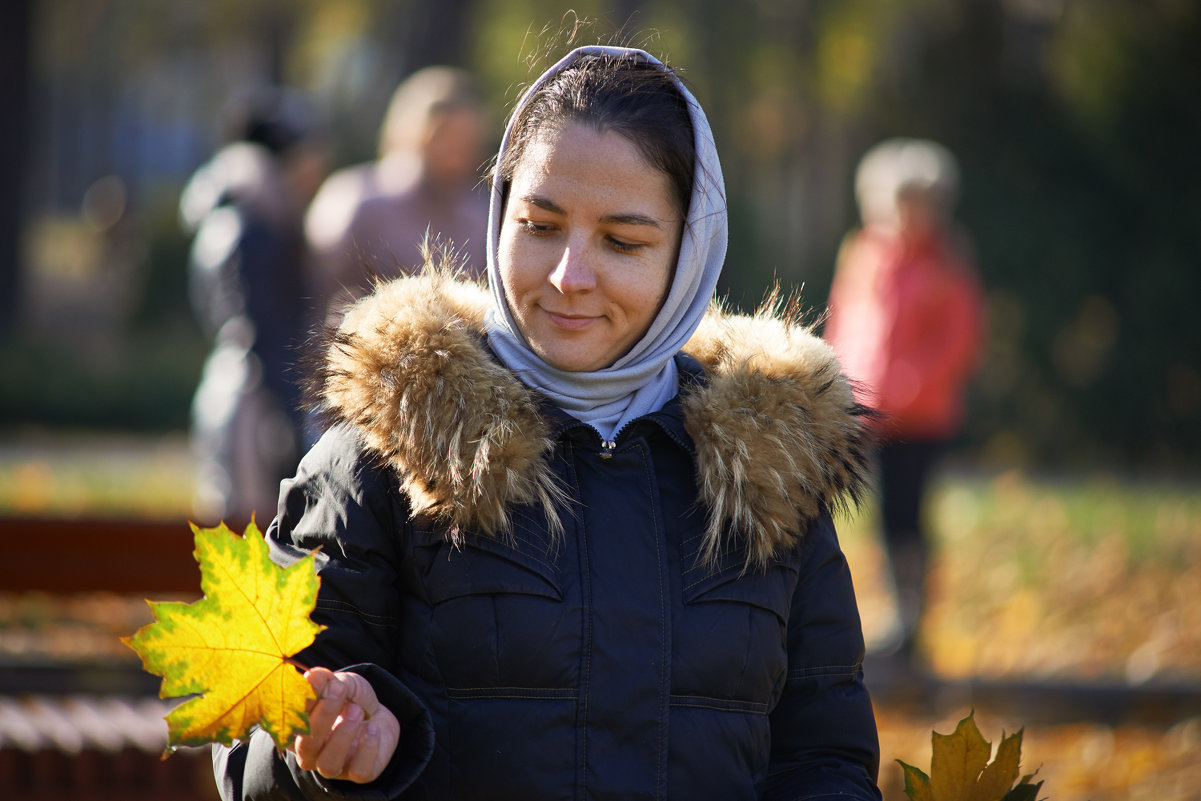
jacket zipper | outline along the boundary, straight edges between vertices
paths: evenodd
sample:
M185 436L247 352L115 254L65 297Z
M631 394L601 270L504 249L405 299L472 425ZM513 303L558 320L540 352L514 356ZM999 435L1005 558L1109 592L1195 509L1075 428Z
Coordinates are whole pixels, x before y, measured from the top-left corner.
M620 429L613 433L612 439L606 440L602 437L601 450L599 455L602 460L608 460L613 457L617 445L616 441L621 435L634 421L629 421Z
M602 460L608 460L613 457L617 444L616 440L621 434L633 421L624 425L620 431L615 432L612 440L605 440L602 438L599 456ZM665 433L683 449L695 458L695 448L691 443L682 441L668 428L664 428Z

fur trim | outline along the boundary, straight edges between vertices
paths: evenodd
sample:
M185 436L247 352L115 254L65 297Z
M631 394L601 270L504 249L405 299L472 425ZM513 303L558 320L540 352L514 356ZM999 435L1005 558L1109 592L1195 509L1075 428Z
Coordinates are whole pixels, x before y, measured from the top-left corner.
M862 419L871 412L858 404L831 348L801 322L795 299L782 310L776 290L753 316L732 315L715 304L685 349L704 365L710 381L683 399L685 426L696 445L699 492L709 508L704 554L710 562L735 544L726 538L739 535L746 540L748 566L765 566L777 552L791 548L824 506L839 506L849 499L858 503L866 483L867 446Z
M444 266L382 284L348 311L328 348L317 390L334 419L353 423L370 449L395 468L415 512L432 514L450 528L454 540L470 527L492 536L508 533L512 506L537 501L561 532L558 515L569 506L546 460L554 444L538 411L538 396L489 355L481 333L491 296L483 285L459 281L453 270ZM781 312L774 297L753 316L733 315L715 305L686 349L706 367L708 379L686 389L683 404L686 428L696 444L699 495L710 510L704 552L710 561L746 540L748 567L766 565L775 554L794 546L823 506L858 498L865 483L866 446L861 418L868 411L858 406L830 348L788 311Z
M477 528L488 534L507 533L511 528L510 511L514 505L536 502L545 508L554 530L563 530L556 514L566 500L544 456L553 446L534 393L491 357L484 347L481 333L490 296L482 285L457 280L460 276L445 263L417 275L379 284L375 292L349 308L330 344L318 380L320 398L333 418L352 423L370 449L396 469L414 512L432 515L449 528L452 540L459 542L463 529Z

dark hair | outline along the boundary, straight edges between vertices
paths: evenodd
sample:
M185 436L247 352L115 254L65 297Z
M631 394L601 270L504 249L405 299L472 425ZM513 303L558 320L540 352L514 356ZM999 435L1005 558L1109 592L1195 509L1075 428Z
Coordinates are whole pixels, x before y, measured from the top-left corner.
M298 90L264 86L252 88L234 96L223 109L222 136L226 142L244 141L263 146L274 155L281 156L300 143L317 135L317 122L313 107Z
M590 55L583 57L552 77L530 97L513 118L508 146L501 162L497 164L495 180L500 180L506 197L515 172L532 140L546 132L560 129L568 123L592 124L597 130L618 133L634 144L647 162L662 171L672 184L681 213L686 217L692 195L696 154L693 125L686 99L679 89L675 75L667 67L626 56Z

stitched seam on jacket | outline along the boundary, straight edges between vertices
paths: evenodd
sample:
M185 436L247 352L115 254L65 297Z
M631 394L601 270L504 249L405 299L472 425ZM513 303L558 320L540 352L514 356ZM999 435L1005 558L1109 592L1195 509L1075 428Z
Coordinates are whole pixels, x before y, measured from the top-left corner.
M362 619L364 623L375 626L395 626L400 622L398 617L370 613L350 603L333 599L320 599L316 601L315 608L327 611L354 614Z
M474 549L487 555L512 561L527 569L531 569L531 565L526 563L522 560L528 560L545 570L549 574L557 578L560 571L554 563L527 550L520 550L512 545L509 545L509 553L502 553L487 547L478 546ZM512 535L513 544L520 542L535 547L539 544L528 538Z
M840 676L849 677L855 676L860 668L860 663L847 666L819 666L791 669L788 675L789 680L811 678Z
M693 582L686 585L682 588L686 591L691 589L709 580L715 576L724 576L728 573L732 578L716 582L716 586L735 580L738 576L738 570L729 570L729 571L710 573L705 575ZM685 576L686 574L691 571L685 571Z
M685 695L673 695L670 702L672 707L709 709L717 711L766 715L769 708L768 704L759 702L712 698L703 696Z
M571 512L577 530L579 555L582 576L580 587L583 629L581 633L580 656L580 701L577 707L577 753L579 757L576 773L579 797L587 790L587 777L589 768L590 744L588 739L589 709L594 632L594 615L590 561L588 555L589 545L589 534L583 523L583 515L574 504ZM578 504L580 495L578 477L575 472L576 450L574 443L568 440L564 443L564 471L568 478L568 488Z
M456 700L475 699L551 700L566 700L575 701L579 696L578 690L571 688L534 688L512 687L460 688L447 687L447 692L449 697Z
M669 650L669 642L670 636L664 584L664 573L666 566L662 537L655 536L656 559L658 566L658 593L660 625L665 636L661 637L660 668L660 688L669 688L670 681L669 672L671 660ZM660 491L651 464L651 455L644 442L638 444L638 448L643 451L642 462L648 489L655 495L650 505L652 516L652 531L661 532L661 524L658 516L657 497ZM668 752L668 742L667 721L666 717L659 722L659 736L662 756L659 760L656 783L656 798L666 798L666 756ZM670 709L670 691L667 692L668 712Z

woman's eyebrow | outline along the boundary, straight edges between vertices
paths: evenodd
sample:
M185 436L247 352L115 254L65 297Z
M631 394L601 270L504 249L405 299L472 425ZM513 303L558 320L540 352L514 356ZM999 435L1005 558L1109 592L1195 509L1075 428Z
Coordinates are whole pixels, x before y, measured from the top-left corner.
M617 224L650 226L661 230L663 226L660 221L652 217L644 215L632 213L625 214L607 215L601 218L600 222L606 224Z
M522 197L521 200L542 209L561 216L566 216L566 211L561 207L546 197L537 195L530 194Z
M664 228L663 223L655 218L646 215L635 213L621 213L617 214L606 215L600 218L599 222L606 224L640 225L653 227L660 230ZM522 201L557 215L567 216L566 210L545 196L531 194L520 197Z

